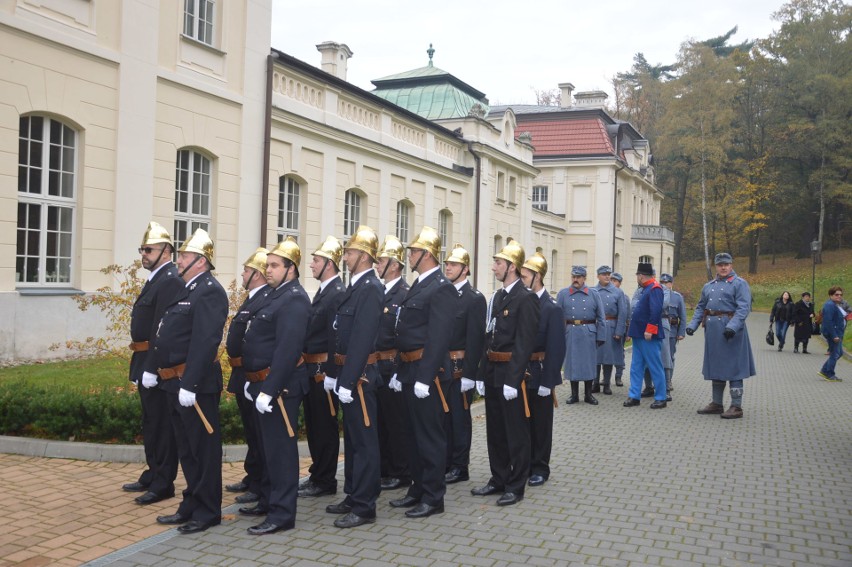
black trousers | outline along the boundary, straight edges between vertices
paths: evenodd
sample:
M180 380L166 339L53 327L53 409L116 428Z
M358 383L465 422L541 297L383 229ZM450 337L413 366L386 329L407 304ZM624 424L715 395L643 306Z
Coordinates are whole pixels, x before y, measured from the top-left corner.
M472 437L472 421L469 407L473 397L473 390L461 393L461 379L453 379L444 392L450 412L444 414L444 424L447 434L447 469L455 467L467 470L469 466ZM467 403L467 409L465 409L465 399Z
M387 376L383 375L382 380L385 385L380 386L376 389L377 405L378 437L379 444L381 477L389 477L398 478L404 481L409 481L411 477L409 470L409 457L407 445L410 435L405 414L405 404L402 392L395 392L387 386L392 375Z
M340 450L340 434L338 418L331 415L328 399L328 395L324 389L323 382L316 382L311 376L309 391L303 402L305 427L308 445L312 459L312 463L309 469L311 482L322 488L336 490L337 486L336 476ZM332 402L335 407L335 414L339 411L339 402L336 396L332 395Z
M549 464L552 448L554 404L552 395L543 397L538 395L538 389L527 389L529 402L530 416L529 423L531 452L530 465L530 475L540 475L546 479L549 479L550 469Z
M184 407L179 404L177 393L167 393L169 402L171 421L177 445L177 453L187 486L183 493L183 499L178 508L178 514L203 523L209 523L221 517L222 487L222 450L219 405L220 393L212 394L196 394L196 402L213 428L213 434L208 434L199 415L194 407Z
M259 506L268 509L267 521L290 529L295 525L299 472L298 436L290 437L277 399L272 399L272 411L262 414L255 409L255 423L258 431L260 455L263 465ZM282 399L294 434L298 429L298 413L302 398L295 396Z
M258 413L253 402L246 399L242 391L235 393L235 397L243 426L247 447L247 451L243 466L246 474L243 480L248 486L248 491L260 495L263 469L259 451L259 441L256 420L254 414Z
M517 397L508 401L503 397L503 386L490 386L486 384L485 397L487 445L492 476L490 482L494 486L518 495L523 495L530 470L531 451L530 446L530 424L525 415L523 393L519 391Z
M174 432L171 424L169 403L167 393L159 387L146 388L140 384L139 391L142 410L142 426L144 449L148 468L140 475L139 482L146 486L148 490L159 495L174 493L174 481L177 475L178 459Z
M443 425L443 408L435 384L430 382L430 395L421 399L414 395L414 383L402 384L408 423L411 436L407 443L409 450L409 465L413 482L407 494L429 505L436 506L442 504L446 490L446 484L444 478L446 467L446 436Z
M376 501L381 490L380 474L380 458L377 421L377 404L375 387L369 385L362 390L354 389L352 393L353 401L343 405L344 437L344 491L347 495L346 502L352 506L352 512L362 517L376 517ZM361 399L362 395L369 426L365 422L365 415L362 408Z

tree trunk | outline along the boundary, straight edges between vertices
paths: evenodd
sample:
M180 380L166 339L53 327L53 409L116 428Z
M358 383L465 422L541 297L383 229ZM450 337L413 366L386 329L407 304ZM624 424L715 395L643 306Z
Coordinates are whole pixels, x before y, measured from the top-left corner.
M823 148L821 152L821 160L819 172L819 202L820 206L818 235L817 239L820 245L816 253L815 263L821 264L821 257L825 217L824 171L825 163L825 152Z
M677 276L679 266L681 262L681 249L682 245L685 221L685 205L689 174L688 168L684 173L682 177L678 178L676 182L677 208L676 210L675 241L673 275Z
M702 220L702 224L704 247L705 263L707 278L708 282L712 277L709 253L709 246L707 222L706 199L705 157L702 151L701 158L701 169L700 173L701 183L701 198Z
M758 267L760 250L759 239L760 231L759 229L755 231L753 240L749 252L749 261L748 274L754 274L758 273Z

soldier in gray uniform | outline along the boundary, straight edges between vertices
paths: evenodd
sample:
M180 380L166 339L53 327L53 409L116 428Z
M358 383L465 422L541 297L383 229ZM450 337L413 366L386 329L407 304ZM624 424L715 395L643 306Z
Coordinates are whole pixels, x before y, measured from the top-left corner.
M743 416L742 403L744 379L756 374L755 365L745 322L751 308L751 294L749 284L733 271L731 254L721 253L715 256L717 276L704 286L692 319L686 329L686 334L692 336L700 324L705 328L705 349L703 367L704 379L712 381L712 402L697 412L700 414L718 414L725 419L737 419ZM725 382L729 383L731 405L726 412L723 405Z
M573 404L579 402L579 381L586 382L584 400L588 404L597 405L598 401L592 395L592 382L596 374L597 356L597 346L604 344L606 332L604 307L598 292L585 284L586 270L584 266L572 266L572 285L563 289L557 294L557 303L562 310L566 325L565 335L566 341L566 355L563 369L566 377L570 380L572 392L566 403Z
M662 273L660 280L664 287L670 291L670 295L667 307L663 317L669 320L671 331L668 336L671 354L672 364L671 370L666 372L667 386L667 392L671 392L673 388L672 382L677 342L683 339L685 335L686 323L686 312L685 303L682 295L673 289L673 278L671 274Z
M600 374L602 369L604 375L603 390L604 395L612 395L611 385L613 366L623 358L623 347L622 340L626 331L627 313L622 298L623 292L611 282L611 270L609 266L604 265L599 267L597 271L598 283L593 289L598 292L604 306L606 331L604 335L605 342L597 348L597 362L596 373L593 384L592 392L597 393L601 392L600 383Z
M627 338L625 333L619 342L620 348L616 349L615 376L615 385L622 388L623 384L622 378L625 366L625 346ZM622 295L621 299L622 307L627 315L625 329L629 324L629 320L631 309L630 299L622 289ZM611 276L611 283L616 287L621 289L623 277L620 273L613 272Z

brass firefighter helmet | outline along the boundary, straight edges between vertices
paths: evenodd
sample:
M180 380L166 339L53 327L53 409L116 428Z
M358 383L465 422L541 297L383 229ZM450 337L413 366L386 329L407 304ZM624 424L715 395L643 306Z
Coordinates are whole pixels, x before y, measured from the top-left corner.
M378 237L375 231L367 225L361 225L356 230L344 247L344 249L353 249L363 251L369 255L373 262L376 262L378 245Z
M339 240L333 236L328 236L322 246L311 254L314 256L319 256L331 260L336 269L340 270L340 261L343 254L343 247Z
M393 259L404 265L405 248L399 239L393 235L387 235L381 247L378 252L378 258L388 258Z
M201 255L205 257L210 265L210 269L215 269L214 262L214 245L212 240L206 230L198 228L187 241L183 243L178 252L193 252Z
M161 225L154 221L150 221L142 240L141 246L145 246L160 243L167 243L173 247L173 243L169 232Z
M266 273L268 249L260 247L244 262L244 266L257 270L261 275L265 277Z
M493 256L493 258L498 258L506 260L514 264L519 275L525 259L525 254L523 249L517 241L511 239L498 253Z
M441 240L438 234L434 228L428 226L424 226L420 233L407 247L409 248L427 250L438 262L441 248Z
M285 239L277 243L268 253L269 254L275 255L289 260L298 267L301 260L301 250L295 239L291 236L287 236Z
M443 262L452 262L462 264L470 268L470 255L466 249L459 243L456 243L453 248L450 254Z
M543 280L547 273L548 269L548 265L546 259L538 248L537 251L524 262L523 267L538 273Z

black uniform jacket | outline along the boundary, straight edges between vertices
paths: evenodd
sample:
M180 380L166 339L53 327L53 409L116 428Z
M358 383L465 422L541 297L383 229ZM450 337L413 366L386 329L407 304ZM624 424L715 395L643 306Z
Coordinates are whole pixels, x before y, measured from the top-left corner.
M482 293L472 287L468 281L458 290L459 300L458 312L455 319L449 351L465 350L465 356L461 368L463 377L473 380L477 378L485 341L485 335L487 303Z
M216 393L222 390L222 370L218 357L222 334L228 313L228 300L226 292L209 271L201 274L175 294L164 313L157 332L153 354L146 363L146 371L156 373L158 368L169 368L182 364L186 365L181 379L160 380L160 387L175 394L180 388L197 393Z
M540 304L535 294L518 281L501 301L497 296L492 309L492 317L496 319L495 327L490 337L486 337L486 349L498 352L511 352L510 362L491 363L495 371L484 373L484 379L489 386L496 387L507 385L518 389L525 374L531 354L534 350L540 317ZM484 355L480 376L488 361Z
M338 307L345 295L346 290L340 278L335 276L317 296L313 299L308 327L304 345L304 352L309 354L328 353L328 360L320 366L320 371L331 377L337 377L339 370L334 363L334 359L336 340L336 332L333 326ZM311 374L316 373L316 364L311 364L308 369Z
M533 352L545 352L545 360L541 362L529 362L530 377L526 387L537 389L542 386L552 389L562 383L561 369L566 350L565 327L562 311L552 296L545 290L539 299L540 313L538 331Z
M442 381L451 379L448 351L452 336L451 329L459 309L459 297L456 289L438 269L423 280L413 285L402 302L397 322L397 347L400 352L409 352L424 348L422 359L412 366L412 370L398 376L399 382L412 384L418 381L429 386L438 375ZM444 368L444 373L439 373L440 368Z
M256 372L269 368L269 373L264 381L253 384L250 388L253 397L262 392L275 398L281 395L285 397L303 397L308 391L307 369L303 363L296 367L301 355L310 314L310 301L307 294L297 280L291 280L280 285L269 293L265 304L260 308L252 319L246 331L243 348L243 364L246 372Z
M377 386L378 372L374 364L367 368L367 357L375 352L382 311L384 287L372 268L345 291L345 295L338 308L336 319L337 338L336 353L346 356L346 362L340 370L338 378L338 386L351 390L355 390L361 377L366 375L371 387Z
M149 341L149 348L153 348L157 327L167 306L171 303L171 297L181 289L185 283L177 275L177 267L170 261L164 264L151 279L143 287L132 308L130 325L131 341L136 342ZM130 365L129 380L139 382L145 369L145 362L148 355L147 351L133 352Z
M263 285L249 298L242 304L232 319L229 328L226 340L226 348L229 358L237 358L242 357L244 336L249 322L260 308L265 304L271 289L268 285ZM230 392L242 396L245 382L245 368L241 366L232 369L227 389Z
M393 286L390 290L384 293L383 305L378 336L376 343L376 351L386 351L396 348L396 334L395 330L397 313L402 302L409 289L408 283L401 277ZM380 373L386 376L392 375L396 370L396 365L395 361L387 360L383 360L378 363Z

